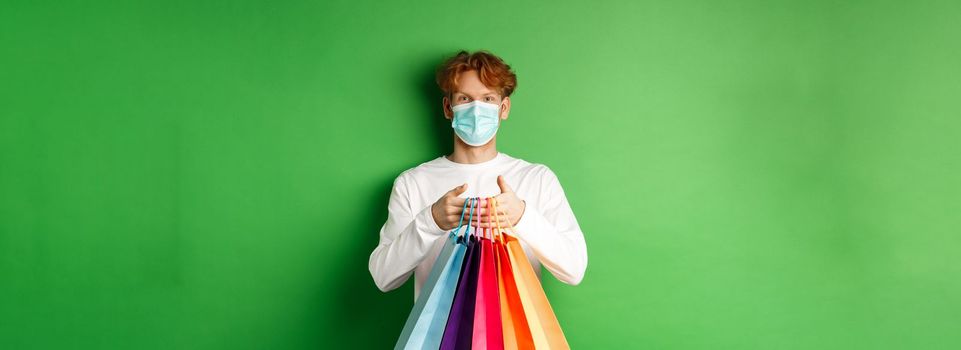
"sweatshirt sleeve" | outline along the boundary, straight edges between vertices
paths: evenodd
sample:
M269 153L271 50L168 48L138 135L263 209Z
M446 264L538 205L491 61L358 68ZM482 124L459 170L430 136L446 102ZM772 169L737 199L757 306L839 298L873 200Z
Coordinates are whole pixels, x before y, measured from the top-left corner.
M548 269L558 280L570 285L576 285L580 283L584 276L587 264L587 256L586 245L582 232L570 207L563 190L555 174L545 166L541 184L541 200L538 204L526 200L526 208L515 228L518 238L524 241L532 248L535 255L544 267Z
M369 259L369 269L375 283L381 291L387 292L403 285L413 272L416 266L420 264L436 239L442 238L445 231L439 227L433 218L430 204L425 208L419 208L415 211L411 208L405 174L401 174L394 182L388 205L388 217L379 234L379 242Z

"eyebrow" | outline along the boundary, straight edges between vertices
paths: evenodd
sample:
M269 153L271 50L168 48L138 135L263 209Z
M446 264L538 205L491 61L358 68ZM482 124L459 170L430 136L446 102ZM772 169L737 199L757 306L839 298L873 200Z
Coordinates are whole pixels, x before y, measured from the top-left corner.
M485 93L479 95L479 96L483 96L492 95L497 96L497 93L494 91L490 91ZM453 93L456 95L457 94L466 95L470 97L470 95L466 93L458 91L458 92Z

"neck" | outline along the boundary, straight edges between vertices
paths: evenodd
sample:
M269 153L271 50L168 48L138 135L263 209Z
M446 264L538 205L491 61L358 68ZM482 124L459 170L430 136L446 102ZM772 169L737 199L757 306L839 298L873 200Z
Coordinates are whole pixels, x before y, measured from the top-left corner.
M476 147L468 145L454 135L454 152L446 158L456 163L473 164L484 162L493 159L497 156L498 152L496 148L496 137L485 145Z

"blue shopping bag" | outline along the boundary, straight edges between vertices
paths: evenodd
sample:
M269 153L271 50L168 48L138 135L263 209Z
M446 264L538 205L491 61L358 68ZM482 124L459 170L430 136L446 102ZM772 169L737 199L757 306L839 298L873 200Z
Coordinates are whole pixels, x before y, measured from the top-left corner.
M469 224L477 204L477 198L469 198L465 202L460 221L457 228L449 233L447 241L438 256L428 277L406 322L403 330L395 346L395 350L406 349L438 349L441 343L450 312L465 256L470 241L467 238L470 231ZM459 232L463 226L463 220L468 208L470 202L470 213L464 234L459 236Z

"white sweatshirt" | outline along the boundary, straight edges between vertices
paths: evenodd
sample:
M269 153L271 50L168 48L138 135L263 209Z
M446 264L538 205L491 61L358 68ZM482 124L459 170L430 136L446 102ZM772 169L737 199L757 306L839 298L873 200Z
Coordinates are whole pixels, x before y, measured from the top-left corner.
M404 284L413 272L415 279L414 295L416 299L440 251L447 239L447 232L441 229L433 219L431 207L442 195L459 185L468 183L467 191L459 197L486 197L500 194L496 176L503 175L506 182L526 204L526 209L515 227L519 239L536 273L540 278L542 264L559 280L570 285L577 285L583 278L587 263L587 256L585 240L557 177L547 166L527 162L499 152L495 158L481 163L471 164L456 163L442 156L402 172L394 182L388 205L388 217L380 232L380 242L369 258L369 269L378 288L385 292L395 289Z

